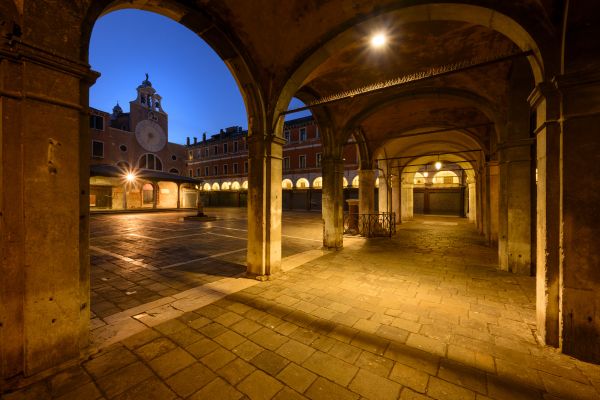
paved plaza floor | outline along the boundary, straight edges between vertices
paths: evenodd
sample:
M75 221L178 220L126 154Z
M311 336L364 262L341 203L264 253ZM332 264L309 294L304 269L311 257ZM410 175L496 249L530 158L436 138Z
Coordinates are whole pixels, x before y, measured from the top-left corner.
M94 215L91 224L92 356L79 364L4 397L8 400L21 399L358 399L600 399L600 367L573 359L537 343L535 331L535 279L498 271L496 249L486 246L482 237L462 218L426 217L401 225L395 237L370 239L347 237L343 251L321 251L321 217L319 213L283 212L283 271L271 281L263 282L244 278L246 235L245 209L207 209L219 219L212 222L182 221L182 213Z

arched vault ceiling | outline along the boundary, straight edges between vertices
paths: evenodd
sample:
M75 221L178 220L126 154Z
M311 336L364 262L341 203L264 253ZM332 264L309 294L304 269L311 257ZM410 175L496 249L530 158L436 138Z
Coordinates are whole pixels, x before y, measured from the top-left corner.
M375 49L367 44L364 37L359 37L349 46L333 54L304 80L304 85L315 92L326 95L420 71L430 67L448 64L479 57L488 57L518 50L515 45L504 36L486 27L461 22L443 21L429 21L402 25L388 31L389 43L383 48ZM504 70L495 68L491 72L496 76L503 78Z
M237 0L196 0L197 7L218 18L220 27L230 34L257 67L256 76L260 82L284 83L306 59L342 32L361 23L361 29L369 29L369 21L385 21L398 36L398 43L402 45L392 69L396 72L403 70L409 71L423 64L429 65L438 61L446 62L481 53L489 49L507 49L512 44L501 35L486 28L464 23L443 21L407 24L403 8L438 3L433 1L413 0L399 2L395 0L366 0L360 1L336 0L293 0L274 2L270 0L241 1ZM535 37L550 37L553 33L553 28L540 0L514 0L503 2L495 0L456 0L457 4L473 5L498 11L525 27ZM354 49L346 49L339 55L334 51L333 58L318 72L312 74L306 84L313 82L317 85L320 77L335 76L338 62L354 61L355 66L361 63L356 57L359 46L371 32L364 32ZM280 87L274 86L266 90L267 97L276 92ZM406 58L411 55L418 55L413 61ZM360 67L350 72L363 72ZM424 16L430 11L422 9ZM486 25L492 21L481 21ZM326 53L334 49L325 48Z
M402 136L402 134L414 129L427 126L457 127L488 124L490 120L478 109L462 105L457 101L450 99L426 98L398 102L385 107L370 115L359 124L368 140L374 142L380 142ZM469 130L483 141L487 141L488 126L476 127Z

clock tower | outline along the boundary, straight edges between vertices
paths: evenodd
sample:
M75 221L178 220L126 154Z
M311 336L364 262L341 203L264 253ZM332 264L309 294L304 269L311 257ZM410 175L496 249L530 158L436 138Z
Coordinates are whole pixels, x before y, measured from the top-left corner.
M162 98L152 86L147 73L146 78L137 88L137 98L130 102L130 116L131 128L135 133L135 137L140 146L148 152L155 153L164 149L168 141L168 115L162 108Z

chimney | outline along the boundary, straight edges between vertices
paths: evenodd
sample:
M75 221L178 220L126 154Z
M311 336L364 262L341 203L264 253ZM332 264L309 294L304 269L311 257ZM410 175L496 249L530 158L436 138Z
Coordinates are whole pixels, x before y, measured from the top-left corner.
M198 144L197 143L197 137L192 138L194 139L194 145Z
M190 146L190 137L187 137L186 144L187 142L187 146Z

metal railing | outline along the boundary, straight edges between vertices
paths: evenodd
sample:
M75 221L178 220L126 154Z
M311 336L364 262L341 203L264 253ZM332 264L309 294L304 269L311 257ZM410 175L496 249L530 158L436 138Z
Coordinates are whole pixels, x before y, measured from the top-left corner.
M391 237L396 233L395 212L390 213L366 214L348 213L344 214L344 234L357 235L368 237Z

